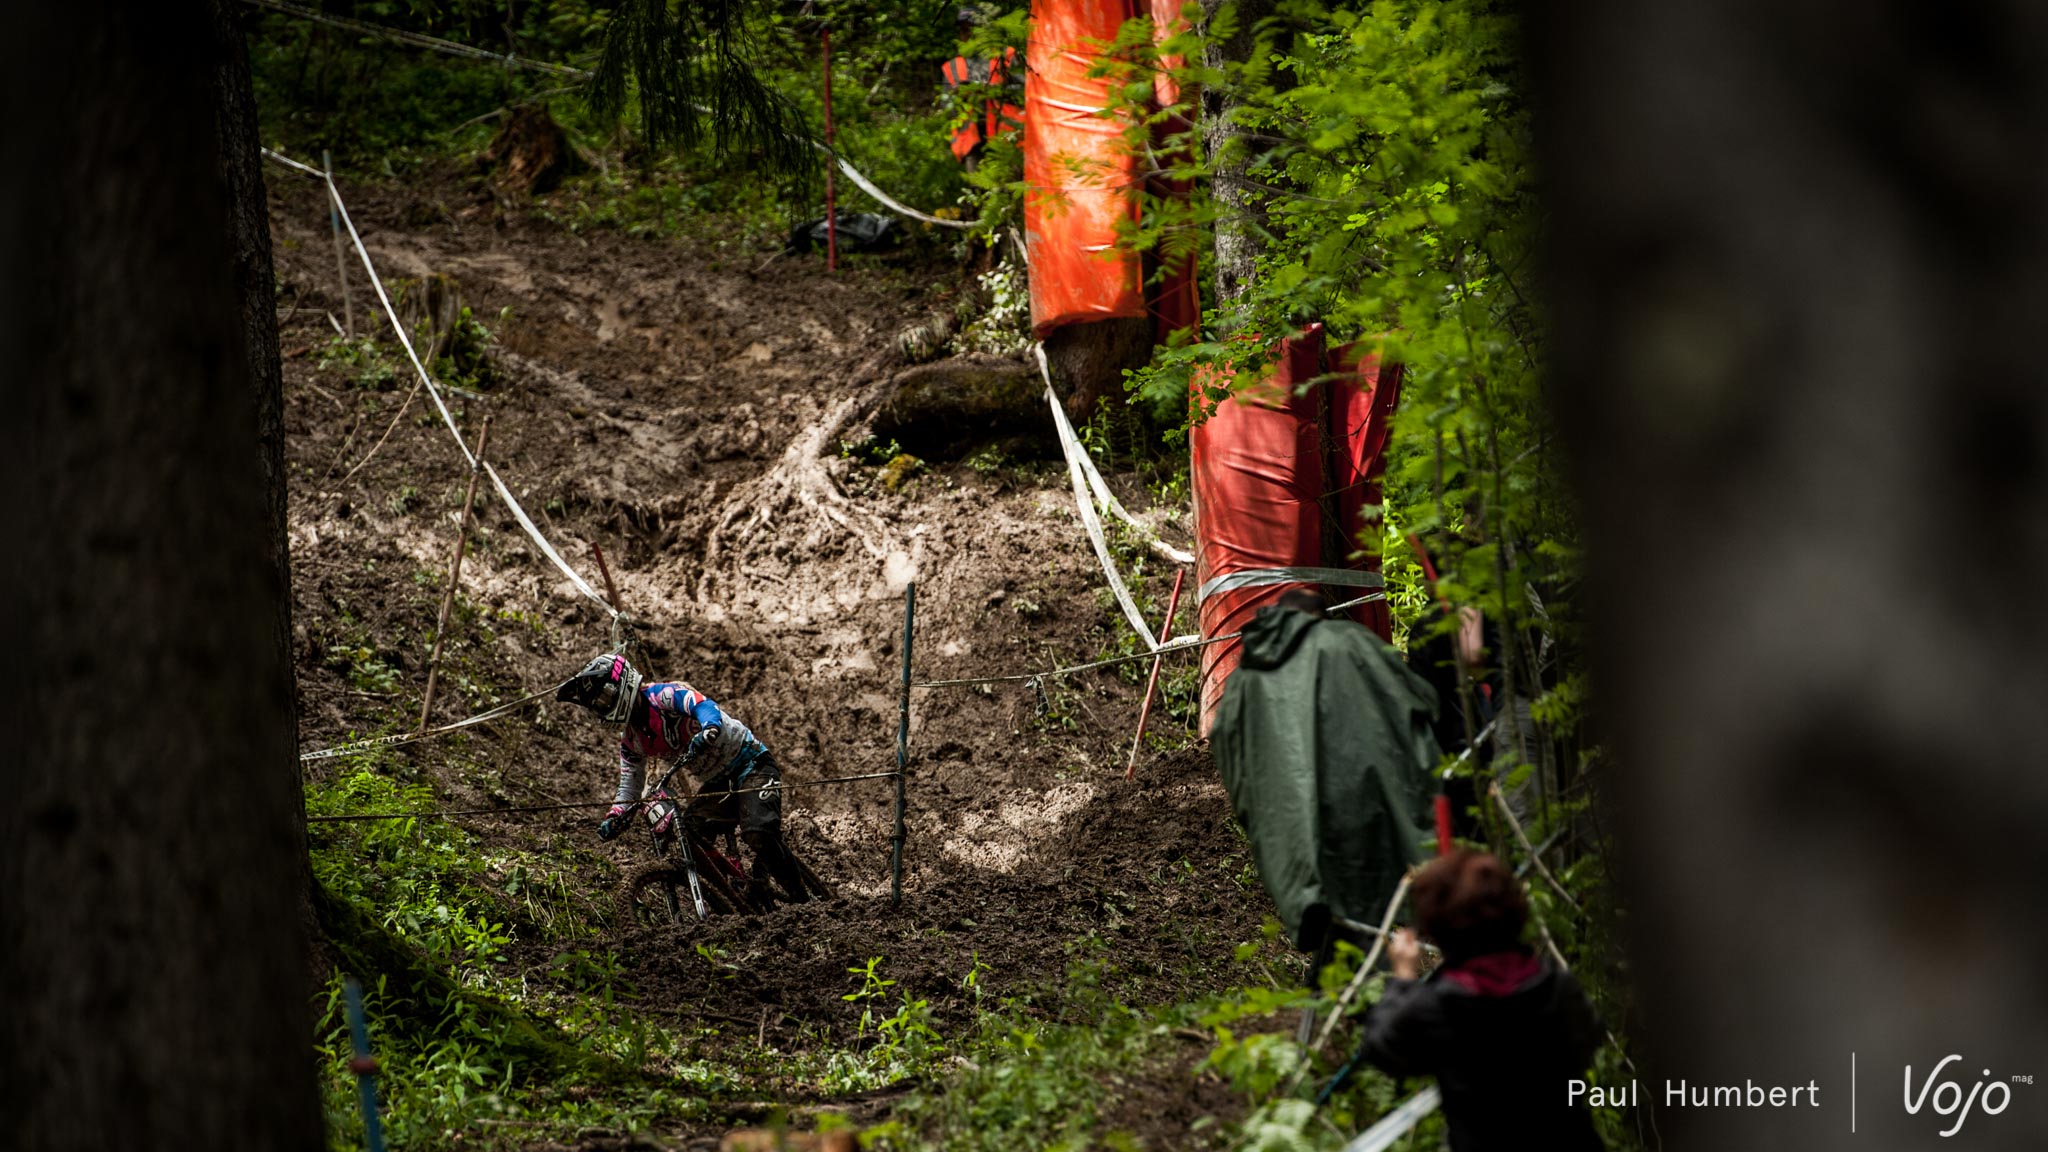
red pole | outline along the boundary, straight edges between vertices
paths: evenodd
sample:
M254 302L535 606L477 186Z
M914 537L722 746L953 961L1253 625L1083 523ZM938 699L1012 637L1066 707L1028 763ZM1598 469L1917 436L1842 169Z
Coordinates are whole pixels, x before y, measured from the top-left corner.
M1448 855L1454 847L1452 828L1452 808L1449 796L1440 793L1434 799L1439 855Z
M1139 721L1127 767L1126 779L1133 779L1138 756L1149 717L1149 712L1161 667L1162 657L1155 656L1148 678ZM1186 573L1184 568L1176 572L1176 580L1170 598L1168 611L1161 625L1160 639L1163 643L1169 637L1171 622L1176 613Z
M827 271L836 271L836 208L834 170L837 161L836 152L828 157L825 181L827 218ZM832 103L830 40L829 27L821 31L823 58L823 97L825 142L828 150L833 149L834 139Z

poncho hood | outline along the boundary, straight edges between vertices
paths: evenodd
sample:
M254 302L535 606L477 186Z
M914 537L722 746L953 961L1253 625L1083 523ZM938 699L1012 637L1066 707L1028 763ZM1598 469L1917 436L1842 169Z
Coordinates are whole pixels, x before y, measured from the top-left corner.
M1318 617L1295 609L1267 606L1259 609L1254 619L1244 630L1242 638L1242 665L1258 669L1273 669L1284 663L1299 645L1310 629L1323 622Z

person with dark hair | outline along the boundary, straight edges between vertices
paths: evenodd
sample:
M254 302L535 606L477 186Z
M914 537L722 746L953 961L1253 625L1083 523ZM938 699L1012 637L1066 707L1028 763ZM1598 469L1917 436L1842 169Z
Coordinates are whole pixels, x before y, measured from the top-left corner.
M1519 879L1494 855L1459 849L1429 862L1415 877L1412 901L1421 935L1441 949L1442 963L1425 979L1419 979L1423 944L1406 928L1389 939L1388 953L1394 977L1363 1020L1364 1035L1356 1058L1394 1077L1432 1076L1438 1079L1453 1152L1540 1148L1554 1152L1584 1152L1603 1148L1583 1100L1568 1104L1567 1081L1588 1070L1604 1033L1576 978L1547 961L1521 941L1530 915Z

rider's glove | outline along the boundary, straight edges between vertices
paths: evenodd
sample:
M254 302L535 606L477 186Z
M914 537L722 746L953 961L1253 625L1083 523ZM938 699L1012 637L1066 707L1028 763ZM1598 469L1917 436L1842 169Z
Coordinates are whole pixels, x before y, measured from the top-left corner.
M685 759L694 760L709 749L719 738L722 732L718 726L707 726L699 731L691 740L686 750Z
M598 832L601 840L608 841L613 839L625 830L631 810L628 806L615 804L609 810L607 816L599 823Z

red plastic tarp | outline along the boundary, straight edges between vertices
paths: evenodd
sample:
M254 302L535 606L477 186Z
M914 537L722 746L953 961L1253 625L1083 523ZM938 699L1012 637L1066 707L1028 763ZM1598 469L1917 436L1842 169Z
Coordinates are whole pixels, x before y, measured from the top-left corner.
M1102 46L1115 41L1121 23L1137 14L1131 0L1038 0L1032 5L1033 29L1028 45L1024 144L1025 220L1033 327L1040 336L1067 324L1147 315L1138 257L1116 248L1118 225L1136 219L1137 205L1130 193L1139 168L1120 138L1126 122L1098 114L1110 103L1108 78L1090 79L1087 74L1100 58Z
M964 162L983 144L999 135L1016 130L1024 118L1023 110L1000 100L989 100L984 103L982 122L970 121L957 130L952 137L951 150L956 159ZM976 83L1002 88L1016 64L1016 53L1013 47L1008 49L1003 57L987 59L979 69L964 56L957 56L942 65L942 75L949 89Z
M1193 252L1165 253L1147 269L1147 289L1159 343L1166 343L1175 331L1198 329L1201 317ZM1187 31L1187 23L1182 14L1185 0L1144 0L1153 22L1155 44ZM1180 86L1170 73L1184 63L1179 55L1163 54L1158 58L1159 70L1153 76L1155 102L1160 109L1171 108L1180 100ZM1185 118L1174 114L1160 120L1153 128L1154 153L1165 167L1175 160L1173 138L1187 133L1191 127ZM1185 199L1189 192L1188 182L1171 179L1162 173L1151 177L1151 191L1157 197Z
M1191 435L1199 590L1222 576L1283 568L1325 568L1377 572L1376 551L1352 561L1366 533L1377 526L1366 514L1380 502L1379 481L1401 374L1398 364L1381 371L1377 360L1348 345L1326 353L1319 325L1281 343L1266 376L1216 406ZM1279 581L1214 591L1200 598L1201 634L1206 638L1240 631L1258 611L1293 587L1318 586L1306 581ZM1207 732L1227 680L1242 656L1239 642L1232 640L1203 648L1201 689L1202 731ZM1391 622L1384 602L1351 608L1347 615L1387 638ZM1368 593L1370 588L1333 584L1320 587L1336 603Z
M1175 331L1198 327L1200 316L1193 257L1186 253L1165 258L1164 266L1117 249L1118 225L1138 219L1137 188L1148 181L1122 137L1129 123L1099 113L1110 104L1110 79L1087 77L1125 20L1150 15L1159 41L1185 30L1181 0L1035 0L1027 60L1024 149L1025 219L1034 331L1041 337L1066 324L1151 315L1162 343ZM1179 99L1178 85L1163 72L1154 75L1155 100L1164 108ZM1187 187L1158 175L1148 179L1154 195L1185 197ZM1155 127L1155 153L1187 125L1177 118ZM1164 57L1161 63L1177 67L1178 58Z

